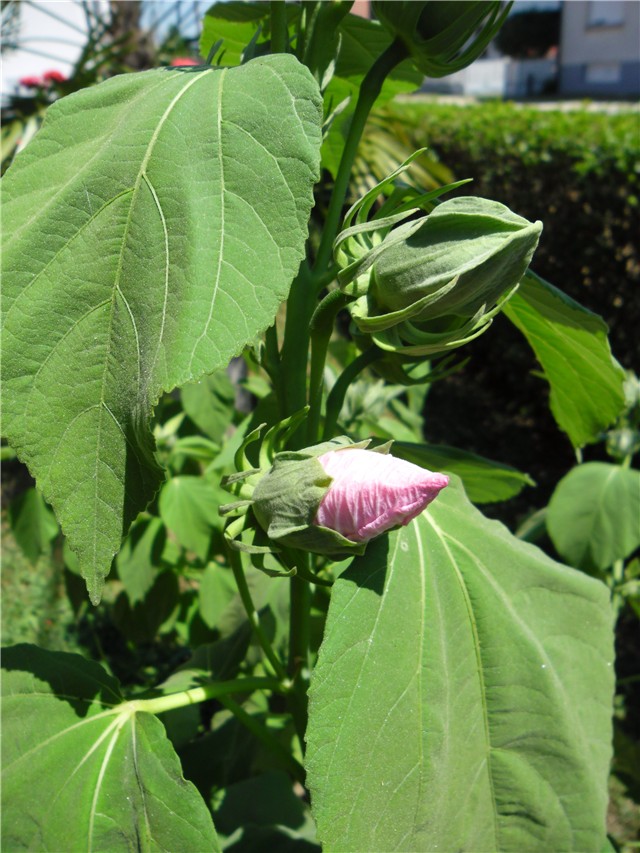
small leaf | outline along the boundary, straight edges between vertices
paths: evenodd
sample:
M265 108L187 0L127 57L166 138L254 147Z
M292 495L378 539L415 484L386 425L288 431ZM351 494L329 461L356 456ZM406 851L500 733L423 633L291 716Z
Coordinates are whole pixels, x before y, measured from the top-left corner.
M135 522L116 559L118 575L124 587L131 605L143 600L153 585L157 577L166 540L166 531L160 519L155 517Z
M401 442L394 442L391 451L393 455L434 471L454 474L461 478L466 492L471 501L477 504L504 501L516 496L527 485L531 486L535 485L534 481L526 474L504 464L490 460L478 455L445 445L424 445Z
M220 617L231 600L235 595L237 591L233 575L229 569L215 563L210 563L203 571L199 589L199 612L205 624L212 629L217 627Z
M529 271L524 277L517 292L503 308L503 312L526 337L543 369L550 386L550 406L558 426L567 434L575 448L599 440L602 432L617 418L625 404L623 385L625 378L624 371L612 356L607 337L607 326L599 316L592 313L551 285Z
M53 513L46 504L39 490L35 488L29 488L11 502L9 509L9 518L13 534L18 544L31 563L35 565L40 555L48 550L53 539L58 535L59 529Z
M180 764L159 720L149 714L137 712L134 703L125 703L117 682L98 665L77 655L45 651L34 646L20 645L3 650L3 770L2 785L3 807L2 836L3 850L31 849L59 851L83 850L123 853L133 850L220 850L209 812L193 785L183 779Z
M180 543L185 549L193 551L202 561L206 560L213 531L222 529L224 522L220 517L218 511L220 505L228 502L228 494L215 486L205 478L193 476L177 476L171 478L162 488L159 499L159 510L162 521L175 535Z
M233 849L239 853L259 850L298 853L320 853L320 848L315 843L315 827L308 808L300 797L295 794L291 780L286 774L280 771L269 770L257 776L237 782L224 790L219 804L215 810L215 821L221 836L234 836L239 828L243 830L239 839L234 842Z
M183 387L181 393L181 398L184 410L196 426L214 441L220 443L233 418L235 390L226 372L221 370L205 377L198 384L188 384Z
M119 76L60 100L49 108L43 127L10 167L3 181L3 336L4 424L9 441L31 470L79 558L92 600L99 601L103 580L132 521L154 496L163 475L153 456L149 416L161 393L223 367L272 322L302 259L319 160L321 105L316 82L291 54L260 58L234 69L160 69Z
M452 484L409 526L373 542L336 581L332 594L325 635L311 683L306 765L318 835L327 849L359 851L525 851L539 853L599 850L604 842L611 735L613 636L608 590L603 584L550 560L542 551L513 537L502 524L485 519Z
M559 554L573 566L587 570L609 568L616 560L627 558L640 544L640 472L608 463L591 462L574 467L558 484L547 509L546 520L548 532Z

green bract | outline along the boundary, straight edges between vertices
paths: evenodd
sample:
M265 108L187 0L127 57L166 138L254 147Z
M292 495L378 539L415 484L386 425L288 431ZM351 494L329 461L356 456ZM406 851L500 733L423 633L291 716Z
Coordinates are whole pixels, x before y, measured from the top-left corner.
M331 448L327 445L321 445L301 452L285 452L276 455L273 466L254 488L252 508L254 515L271 540L279 544L334 556L364 553L366 542L355 543L335 531L313 524L319 505L333 480L324 470L317 457Z
M355 542L330 529L314 523L319 506L332 481L318 460L322 454L346 447L364 449L370 444L369 440L355 443L343 435L299 451L275 452L309 413L306 408L268 430L260 446L260 468L251 468L245 453L246 447L255 441L260 441L261 426L247 437L235 456L238 473L223 480L223 485L242 500L220 508L221 515L231 517L225 533L230 548L256 555L278 552L280 547L296 548L338 558L365 553L366 542ZM389 453L389 444L376 448L376 452Z
M394 2L372 2L373 10L385 28L402 41L408 50L416 67L429 77L442 77L464 68L473 62L483 51L502 25L511 5L502 10L500 0L428 0L424 2L401 2L394 0Z
M372 205L367 202L349 212L345 220L346 227L336 241L335 254L340 269L339 282L344 291L355 298L350 310L358 332L385 351L411 357L441 354L467 343L487 329L493 317L514 292L527 268L538 242L542 227L541 222L531 223L497 202L471 197L459 197L440 203L430 214L408 222L402 222L419 207L407 210L405 205L394 215L367 221L365 216ZM350 225L356 212L356 225Z

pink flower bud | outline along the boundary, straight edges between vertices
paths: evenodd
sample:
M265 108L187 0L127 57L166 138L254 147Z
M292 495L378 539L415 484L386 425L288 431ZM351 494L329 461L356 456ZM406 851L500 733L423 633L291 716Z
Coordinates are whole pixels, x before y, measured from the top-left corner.
M194 59L189 57L178 57L173 59L170 63L170 67L180 67L197 66L201 64L201 63Z
M358 542L365 542L398 525L405 525L418 516L448 483L449 479L445 474L435 473L393 456L363 449L344 449L323 454L317 458L323 468L333 479L319 506L315 519L315 524L337 531L347 539Z

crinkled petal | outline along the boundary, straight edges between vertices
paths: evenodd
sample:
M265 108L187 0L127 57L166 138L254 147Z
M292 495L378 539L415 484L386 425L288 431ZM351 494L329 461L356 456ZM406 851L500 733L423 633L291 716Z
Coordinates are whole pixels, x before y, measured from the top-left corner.
M320 504L315 520L315 524L335 530L352 541L367 541L394 527L407 524L427 506L450 481L446 475L432 472L403 460L369 450L348 449L331 451L318 458L324 469L334 479Z

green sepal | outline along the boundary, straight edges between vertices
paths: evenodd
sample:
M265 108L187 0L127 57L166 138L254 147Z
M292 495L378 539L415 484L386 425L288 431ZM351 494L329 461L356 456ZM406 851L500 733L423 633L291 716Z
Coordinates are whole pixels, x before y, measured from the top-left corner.
M276 543L325 555L338 555L363 554L367 543L355 543L333 530L314 524L319 505L330 487L332 479L324 470L317 457L330 450L337 450L348 445L333 441L320 444L301 452L286 452L276 455L272 469L258 482L253 494L253 512L257 520L270 539Z
M393 240L379 255L373 268L371 294L379 313L405 309L425 297L438 295L443 287L449 288L433 302L426 305L416 319L425 320L451 315L470 317L493 306L505 291L514 287L524 275L538 242L542 227L540 222L532 223L509 210L505 205L482 198L458 197L442 203L430 214L422 219L398 226L392 234ZM457 284L452 288L447 286L455 279Z
M409 52L414 65L427 76L437 78L449 75L468 66L482 53L501 27L509 12L511 3L503 9L500 0L427 0L420 2L413 0L374 0L372 7L376 16L391 34L402 41Z

